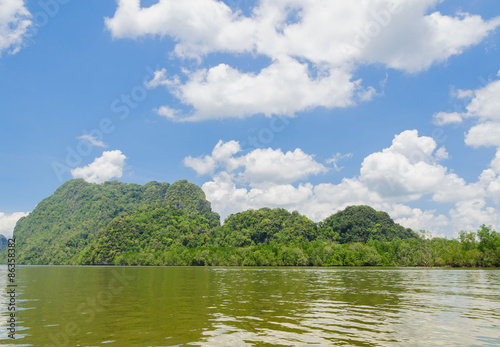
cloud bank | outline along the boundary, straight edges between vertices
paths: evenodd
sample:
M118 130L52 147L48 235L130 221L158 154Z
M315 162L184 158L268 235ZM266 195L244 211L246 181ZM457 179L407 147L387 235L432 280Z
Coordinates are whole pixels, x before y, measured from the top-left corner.
M149 86L154 87L163 86L182 103L191 109L188 113L164 105L157 108L159 114L178 121L196 121L227 118L242 118L257 114L272 115L293 115L316 107L335 108L351 106L374 98L378 92L371 86L365 86L361 79L355 77L358 66L375 64L412 74L423 71L454 56L479 43L500 25L500 17L484 20L478 15L460 13L450 16L433 10L440 0L377 0L357 2L322 0L262 0L257 2L248 16L221 1L209 0L162 0L149 7L142 7L139 0L120 0L113 17L104 19L106 26L115 39L135 39L143 37L169 37L175 41L174 56L180 59L195 59L201 64L207 55L217 53L230 54L235 61L265 57L269 62L258 71L245 71L223 60L214 66L185 69L183 75L169 75L165 69L158 70Z

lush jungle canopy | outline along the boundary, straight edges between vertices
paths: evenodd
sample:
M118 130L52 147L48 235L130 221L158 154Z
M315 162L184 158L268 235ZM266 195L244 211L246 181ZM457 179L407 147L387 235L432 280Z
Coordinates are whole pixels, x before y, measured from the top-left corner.
M333 266L500 266L500 234L483 224L477 232L461 232L459 239L426 238L424 233L419 234L394 222L387 213L376 211L368 206L351 206L330 216L317 224L295 211L265 208L237 213L228 217L222 226L218 214L214 213L202 190L197 186L184 180L172 184L151 182L142 186L115 181L92 185L79 178L65 183L51 196L41 201L29 215L18 220L15 231L17 264L89 264L142 265L170 265ZM3 251L0 259L5 262L7 252ZM0 238L0 248L5 243Z

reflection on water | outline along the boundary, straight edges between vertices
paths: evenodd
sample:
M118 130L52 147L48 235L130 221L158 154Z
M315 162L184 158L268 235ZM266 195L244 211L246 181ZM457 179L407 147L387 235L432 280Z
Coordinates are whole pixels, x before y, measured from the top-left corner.
M337 268L229 268L115 267L18 267L17 340L8 340L6 330L7 324L6 267L0 267L1 302L0 344L15 346L177 346L184 345L215 346L326 346L473 345L500 346L500 270Z

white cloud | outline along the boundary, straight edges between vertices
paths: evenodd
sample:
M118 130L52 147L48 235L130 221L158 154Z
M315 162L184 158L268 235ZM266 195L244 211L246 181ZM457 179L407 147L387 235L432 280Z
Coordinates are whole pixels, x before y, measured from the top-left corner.
M466 144L475 148L482 146L500 146L500 122L485 122L474 126L468 131L465 137L465 142Z
M489 33L500 25L500 21L498 17L485 22L480 16L463 13L454 17L443 15L438 12L427 13L438 1L404 1L403 10L389 25L387 30L381 31L381 34L371 41L363 53L368 61L375 63L384 63L389 67L413 73L428 69L433 64L445 61L451 56L460 54L466 49L481 42Z
M71 171L73 178L82 178L91 183L102 183L113 178L118 178L122 177L126 156L119 150L112 151L107 151L103 152L102 156L97 158L90 164L84 167L76 168Z
M435 210L422 211L422 210L414 207L409 214L405 217L394 220L400 224L415 231L425 230L427 231L432 230L433 236L439 236L439 234L444 234L449 227L450 226L450 222L449 218L441 214L437 215Z
M449 154L444 146L442 146L436 151L435 156L436 160L440 161L443 160L449 159Z
M470 102L466 107L466 112L463 114L454 114L438 113L439 116L435 116L436 121L441 121L441 125L454 122L449 120L458 120L465 117L475 119L479 122L470 128L465 137L465 143L470 146L475 148L483 146L491 146L500 147L500 80L496 80L491 82L483 87L475 90L460 91L456 96L459 98L471 98Z
M179 81L175 79L173 80L168 79L166 75L167 71L164 67L163 69L155 71L153 79L145 83L146 88L154 88L160 86L165 86L174 85L179 83Z
M11 214L7 214L0 212L0 234L2 234L7 238L11 238L12 236L13 231L16 224L19 219L28 215L30 213L20 212L16 212Z
M500 216L498 212L500 207L500 97L500 80L495 80L476 90L459 91L455 97L471 99L466 108L466 112L460 116L477 120L477 124L473 125L465 135L465 143L470 146L476 148L483 146L497 147L497 152L490 164L490 168L484 170L476 183L466 185L461 181L453 186L444 186L440 193L435 193L435 197L438 201L446 194L448 198L452 197L456 204L455 209L451 210L452 226L459 230L463 229L470 230L482 223L499 227L500 221Z
M466 230L468 231L477 230L480 225L484 224L493 226L498 229L500 225L500 215L498 214L498 210L493 207L487 205L483 199L472 199L470 200L465 200L456 204L456 207L450 211L450 216L452 220L452 225L456 231Z
M88 141L92 146L101 147L107 147L104 143L103 141L99 140L97 136L94 136L86 134L78 137L76 138L84 141Z
M11 54L15 54L22 48L24 43L23 41L29 27L33 24L31 20L31 15L25 5L24 0L0 0L0 57L3 51L6 51Z
M204 175L210 173L212 173L216 168L216 163L214 159L210 156L205 156L197 158L194 158L190 156L184 159L184 162L185 166L189 167L195 170L196 171L198 175Z
M308 177L311 175L316 175L327 172L327 168L314 160L313 156L305 153L300 149L283 153L280 149L276 150L269 149L257 149L237 159L245 169L239 176L244 182L248 182L252 185L256 185L269 183L282 184L292 183Z
M357 66L365 64L382 64L389 68L415 73L426 69L481 42L490 32L500 25L500 18L485 21L479 16L462 13L451 17L432 10L440 0L378 0L359 2L319 0L262 0L256 3L250 16L243 15L241 11L234 11L221 1L209 0L162 0L149 7L141 7L139 0L120 0L114 16L104 20L114 38L137 38L143 36L170 36L176 43L174 51L179 58L196 58L200 63L208 53L218 53L241 54L267 57L272 63L257 72L245 72L224 63L208 68L188 72L185 83L179 77L167 78L165 69L159 70L147 85L151 87L166 85L172 94L195 110L183 120L200 120L212 118L241 117L262 113L266 115L290 115L318 106L333 108L353 105L357 102L370 100L377 93L372 86L361 86L361 81L352 79Z
M339 184L325 183L314 185L306 181L309 177L326 171L325 167L314 160L314 156L298 149L284 153L280 150L260 149L238 155L241 151L238 142L232 141L225 143L220 140L211 154L195 158L187 157L184 163L201 174L210 174L212 178L201 187L215 210L224 218L230 214L251 208L280 207L301 212L317 222L350 205L365 204L387 212L400 223L415 230L425 229L435 234L453 236L454 232L464 229L475 230L483 223L500 226L496 221L491 203L500 205L500 176L492 169L485 170L475 183L469 183L437 162L449 156L444 147L437 148L437 144L432 138L418 135L416 130L402 132L395 136L391 146L366 157L361 166L359 177L345 178ZM434 204L450 209L448 204L454 204L448 215L433 209L427 210L411 207L412 202L422 202L425 197L430 198ZM497 158L490 165L497 170ZM467 211L475 213L467 218Z
M445 200L452 199L447 192L458 188L462 189L466 186L465 182L454 174L448 172L447 168L436 163L448 155L443 146L436 152L437 143L431 138L425 136L419 137L416 130L403 132L395 137L390 147L370 155L364 159L360 172L360 179L368 187L382 196L389 199L396 199L400 201L409 201L418 199L427 194L434 194L434 199Z
M232 12L230 8L222 2L210 0L187 0L181 1L161 0L157 3L147 8L142 8L139 0L119 0L117 9L113 18L105 18L105 23L114 38L135 38L146 35L171 36L179 42L175 50L179 56L193 56L202 55L210 52L230 50L235 51L244 51L249 49L253 40L249 39L256 25L249 19Z
M275 184L287 184L295 182L313 175L317 175L329 171L326 167L314 160L314 156L305 153L300 149L296 149L285 153L280 149L274 150L270 148L266 149L256 149L244 155L234 156L242 150L237 141L232 141L224 143L221 139L213 150L211 155L207 155L196 158L189 156L184 159L184 165L192 168L200 175L216 172L217 169L222 169L242 183L251 185L255 187L264 185Z
M468 114L472 117L478 117L482 121L490 120L493 121L500 121L500 80L497 80L490 83L482 88L475 91L473 98L467 107Z
M470 98L474 96L474 91L472 90L463 90L459 89L455 94L456 97L460 99L463 99Z
M232 156L241 151L241 147L237 141L231 141L224 143L221 139L214 148L211 155L207 155L196 158L189 156L184 159L184 164L188 167L190 167L196 171L198 175L203 175L213 173L219 166L227 169L231 172L240 166L237 160Z
M463 13L456 16L447 16L437 12L429 13L440 0L374 0L361 3L321 0L284 0L276 1L262 0L254 7L252 16L246 17L239 12L234 12L222 2L211 0L186 0L181 2L173 0L161 0L156 4L147 8L141 8L139 0L120 0L114 17L105 19L106 25L115 38L135 38L146 35L172 36L177 42L175 50L178 55L200 57L211 52L255 52L275 59L294 56L306 59L316 64L325 64L339 66L349 63L354 59L361 60L371 59L378 63L386 63L389 67L411 71L423 70L435 62L444 60L470 46L479 43L486 35L500 24L498 17L486 22L479 16Z
M490 167L491 165L491 167L495 173L500 175L500 148L498 148L495 157L492 161Z
M352 75L340 69L327 69L319 76L314 78L310 76L310 72L306 63L302 64L292 58L284 58L263 69L258 73L244 73L226 64L220 64L207 70L199 70L189 75L186 83L175 82L179 77L166 83L171 86L172 93L180 99L184 104L193 106L195 110L194 114L188 116L183 120L196 121L215 118L221 119L231 117L241 118L255 114L262 113L267 116L276 115L287 115L292 116L299 112L318 106L329 107L327 108L352 106L358 93L363 93L359 86L359 81L351 81Z
M171 120L177 120L177 115L179 112L178 110L170 108L171 107L165 106L161 106L161 107L156 110L155 110L157 114Z
M212 208L219 213L224 218L230 214L243 211L251 208L255 209L263 207L277 207L286 208L292 210L303 210L296 208L303 204L307 204L313 195L313 187L310 183L304 184L300 184L296 187L290 184L273 184L257 188L239 188L235 185L238 183L232 175L226 172L222 172L215 175L212 181L206 182L202 187L208 199L212 204Z
M456 112L449 113L443 112L439 112L433 116L433 121L435 125L441 126L449 124L455 124L460 123L463 121L462 116L460 113Z

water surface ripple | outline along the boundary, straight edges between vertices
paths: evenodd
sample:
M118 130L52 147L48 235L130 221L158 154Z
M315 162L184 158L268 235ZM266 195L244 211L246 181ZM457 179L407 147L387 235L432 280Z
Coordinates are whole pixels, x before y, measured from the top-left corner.
M367 268L209 268L175 267L47 267L28 266L17 268L17 283L16 340L7 338L7 269L3 265L0 269L1 302L0 344L14 346L333 346L500 346L500 270L477 269Z

